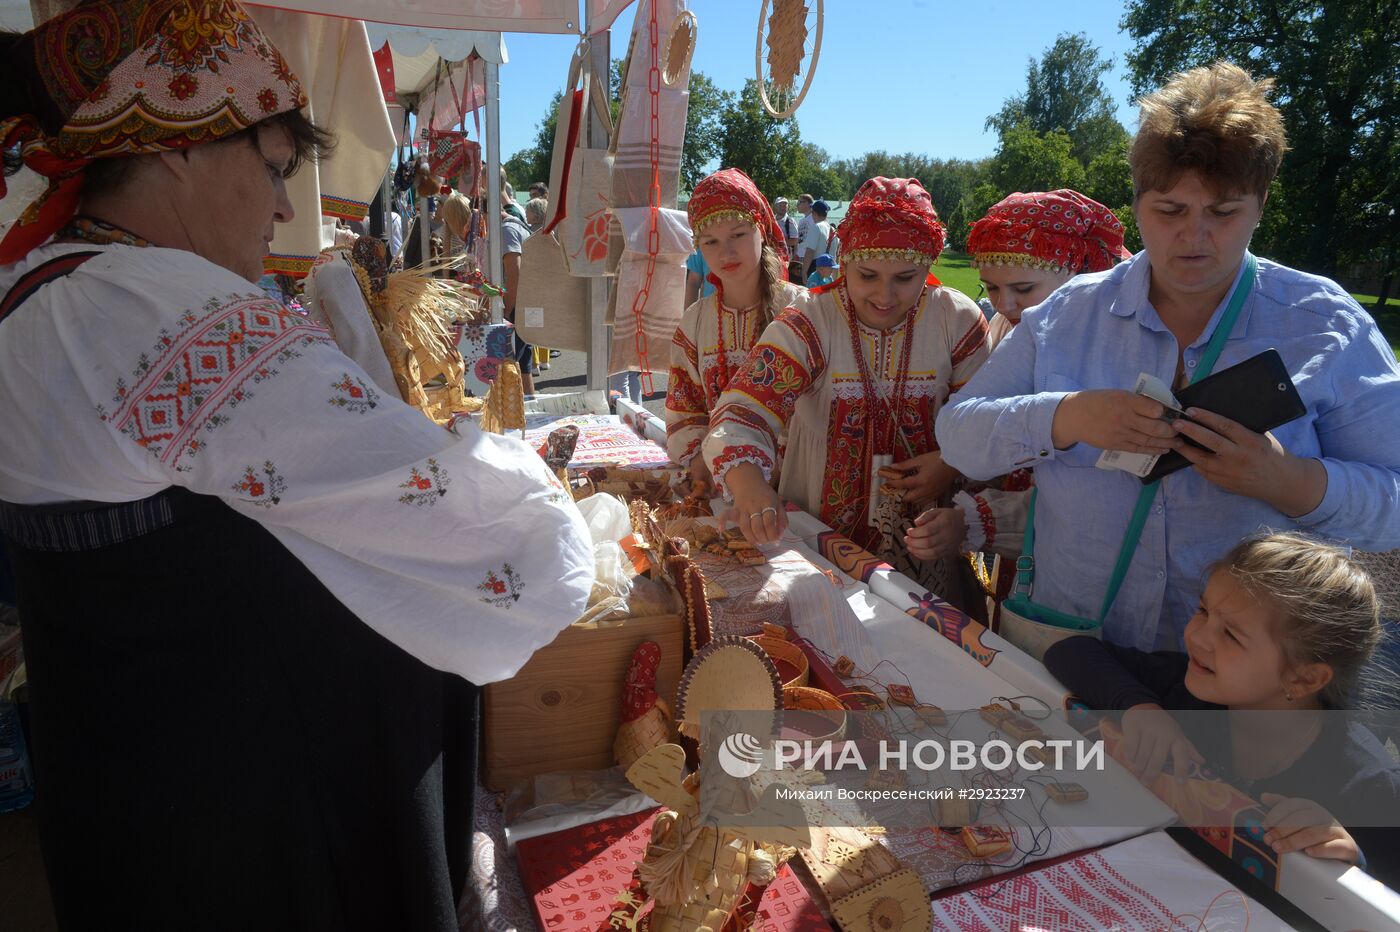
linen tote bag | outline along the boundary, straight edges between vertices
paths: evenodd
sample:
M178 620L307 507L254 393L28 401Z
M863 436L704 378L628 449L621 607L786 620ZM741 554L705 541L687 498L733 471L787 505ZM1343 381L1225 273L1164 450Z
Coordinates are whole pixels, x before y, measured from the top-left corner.
M554 200L560 207L560 217L554 230L562 246L570 274L587 278L599 278L613 273L608 268L608 211L612 182L613 155L608 146L588 147L577 144L585 135L585 121L590 110L603 126L603 139L613 139L612 109L608 103L608 82L590 66L582 72L582 90L573 150L567 160L567 171L561 172L565 189ZM593 57L585 55L591 63Z
M515 328L521 339L534 345L564 350L586 351L588 347L588 329L585 311L589 287L589 280L569 274L564 248L555 233L542 230L524 240L520 262L520 275L516 305Z

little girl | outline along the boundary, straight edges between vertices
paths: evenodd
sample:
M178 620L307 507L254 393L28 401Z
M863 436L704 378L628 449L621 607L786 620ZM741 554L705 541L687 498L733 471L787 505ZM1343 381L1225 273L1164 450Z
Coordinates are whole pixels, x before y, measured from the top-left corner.
M1188 762L1208 762L1217 774L1267 807L1265 840L1279 853L1295 851L1360 865L1390 883L1398 865L1393 829L1342 828L1328 811L1395 813L1400 805L1400 768L1372 733L1357 722L1324 713L1354 706L1358 672L1383 639L1379 602L1371 579L1341 550L1294 533L1277 533L1244 541L1210 569L1200 605L1184 632L1186 652L1144 652L1085 637L1064 639L1047 650L1044 664L1071 692L1094 708L1124 710L1119 756L1150 786L1170 758L1175 774L1184 776ZM1201 728L1194 744L1168 710L1228 710L1231 716L1209 732L1230 737L1216 742ZM1234 713L1293 711L1286 717Z
M695 187L687 209L696 245L710 270L709 280L717 289L686 308L673 341L666 410L667 448L673 461L689 470L694 495L710 488L710 471L700 453L701 442L709 429L710 414L735 373L745 364L750 349L777 313L805 296L805 289L784 281L788 258L786 240L766 199L743 171L730 168L711 174Z

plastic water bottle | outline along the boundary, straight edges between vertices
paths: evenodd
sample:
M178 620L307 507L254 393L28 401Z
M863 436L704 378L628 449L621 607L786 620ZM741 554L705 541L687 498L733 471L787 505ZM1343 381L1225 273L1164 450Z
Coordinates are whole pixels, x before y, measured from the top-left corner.
M17 707L12 700L0 698L0 813L21 809L30 804L34 796L34 782Z

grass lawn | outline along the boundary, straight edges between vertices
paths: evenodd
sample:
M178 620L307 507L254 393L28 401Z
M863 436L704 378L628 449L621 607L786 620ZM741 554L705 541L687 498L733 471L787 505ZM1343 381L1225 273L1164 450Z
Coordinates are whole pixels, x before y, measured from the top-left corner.
M1397 357L1400 358L1400 296L1391 295L1384 310L1379 312L1376 309L1377 296L1371 295L1353 294L1352 296L1375 318L1383 334L1389 342Z
M975 301L981 292L981 285L977 270L970 267L968 257L962 253L949 249L941 253L937 262L933 268L934 275L944 284L962 292Z
M964 254L950 249L943 252L932 271L944 284L963 292L976 301L980 291L980 282L977 270L970 267L968 257ZM1400 296L1392 295L1383 311L1377 312L1376 307L1377 297L1373 295L1353 294L1354 298L1374 317L1398 358L1400 358Z

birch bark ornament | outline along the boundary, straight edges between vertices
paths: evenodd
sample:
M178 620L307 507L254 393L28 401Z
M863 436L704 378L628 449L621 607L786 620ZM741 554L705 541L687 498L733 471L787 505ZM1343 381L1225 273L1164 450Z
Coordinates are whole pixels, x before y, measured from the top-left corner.
M778 672L762 648L746 637L724 636L712 640L698 650L682 675L677 698L677 715L680 732L699 741L703 713L708 712L738 710L773 712L782 709L782 686Z
M780 814L766 827L730 827L705 821L698 802L699 774L682 779L686 753L679 745L667 744L647 752L626 772L630 782L669 809L654 822L652 842L637 874L655 905L649 916L652 932L719 932L735 911L747 882L771 879L774 859L758 849L765 842L800 848L810 843L805 824L799 827ZM677 715L682 733L697 737L703 713L742 710L776 713L782 706L777 671L759 646L742 637L721 637L701 648L684 671L677 695ZM730 812L754 811L749 783L736 783L734 787L720 786L735 802L724 801Z
M523 383L518 363L512 359L502 361L496 379L486 398L479 425L484 432L503 434L512 429L525 430Z
M901 869L833 903L832 912L843 932L928 932L932 926L932 914L929 898L917 873L909 869Z

